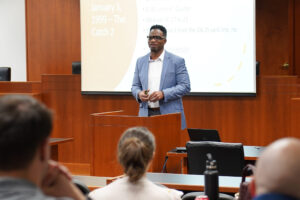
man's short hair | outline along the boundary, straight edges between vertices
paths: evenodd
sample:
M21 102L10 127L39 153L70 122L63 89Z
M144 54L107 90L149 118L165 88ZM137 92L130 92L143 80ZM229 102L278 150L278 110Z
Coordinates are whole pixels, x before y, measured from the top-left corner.
M163 34L166 38L167 36L167 31L165 27L161 25L153 25L152 27L151 25L150 31L154 29L158 29L163 32Z
M46 108L47 107L32 97L23 95L8 95L0 98L0 169L5 171L23 169L27 167L33 159L38 147L44 143L52 130L52 112Z

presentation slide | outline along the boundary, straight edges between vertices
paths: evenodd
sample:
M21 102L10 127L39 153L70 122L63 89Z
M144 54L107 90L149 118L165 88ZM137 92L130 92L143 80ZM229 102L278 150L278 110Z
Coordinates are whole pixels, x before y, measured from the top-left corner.
M165 26L167 30L167 42L165 46L165 50L184 58L191 82L191 94L212 94L255 95L256 91L255 24L255 0L134 0L81 0L81 53L82 75L81 88L83 94L112 93L130 92L137 58L146 55L149 51L147 36L151 26L157 24Z

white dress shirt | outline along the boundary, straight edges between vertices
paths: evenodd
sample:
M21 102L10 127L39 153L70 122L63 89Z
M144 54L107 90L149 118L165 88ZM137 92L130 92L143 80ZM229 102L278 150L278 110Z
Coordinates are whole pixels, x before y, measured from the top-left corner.
M150 95L155 91L159 91L160 83L161 79L161 75L163 66L163 61L165 53L165 50L163 50L163 51L159 57L155 60L152 60L151 57L149 61L148 78L148 83L149 95ZM151 108L155 108L159 107L159 101L154 102L150 102L149 100L148 105Z

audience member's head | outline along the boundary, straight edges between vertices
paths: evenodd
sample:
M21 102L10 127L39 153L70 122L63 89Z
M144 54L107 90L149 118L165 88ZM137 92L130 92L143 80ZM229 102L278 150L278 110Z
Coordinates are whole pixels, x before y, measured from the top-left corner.
M135 182L139 180L146 172L149 164L153 157L155 149L155 141L154 137L151 132L147 129L142 127L135 127L129 129L124 132L120 139L118 146L118 159L120 163L123 167L125 173L129 178L129 182Z
M29 165L34 158L37 149L45 143L50 134L52 127L52 116L50 111L42 104L30 96L11 95L0 98L0 171L6 171L17 170L25 168Z
M256 195L261 195L270 193L274 193L286 195L291 196L297 199L300 199L300 180L299 176L300 172L300 140L295 138L285 138L276 141L267 147L259 158L257 163L257 167L255 173L255 191Z
M47 109L44 105L32 97L23 95L8 95L0 98L0 189L0 199L48 199L47 196L58 197L69 197L78 200L86 199L75 186L72 182L70 175L67 170L56 162L50 160L50 150L49 146L50 134L52 127L52 116L51 111Z

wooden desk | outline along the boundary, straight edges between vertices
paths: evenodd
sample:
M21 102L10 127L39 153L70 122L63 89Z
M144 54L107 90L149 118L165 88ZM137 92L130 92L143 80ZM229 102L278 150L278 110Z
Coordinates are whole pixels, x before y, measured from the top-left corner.
M204 175L193 175L181 174L159 173L147 173L147 178L153 182L167 186L167 187L179 190L198 191L204 191ZM219 191L221 192L234 193L238 192L242 177L219 176ZM106 184L106 182L111 182L112 178L107 177L87 176L74 176L75 179L77 179L85 184L92 190L100 187L104 187ZM251 178L247 178L247 182L251 180Z
M87 176L75 175L77 176L73 176L73 178L78 180L83 183L92 191L92 190L106 186L106 184L108 177L92 176Z
M147 173L147 178L156 183L158 183L167 186L167 187L179 190L200 191L204 191L204 175L197 175L181 174L159 173ZM219 191L221 192L230 193L234 193L238 192L242 178L241 177L225 176L219 176ZM251 178L247 178L247 182L251 180Z
M254 161L258 158L262 151L263 151L264 147L260 146L243 146L244 150L245 160L250 161ZM173 151L175 150L170 150L172 151L167 152L167 156L169 157L173 157L180 158L181 169L181 173L183 174L187 174L187 154L186 152L180 153Z
M57 161L58 161L58 145L63 143L68 142L73 140L73 138L50 138L51 155L51 159Z

